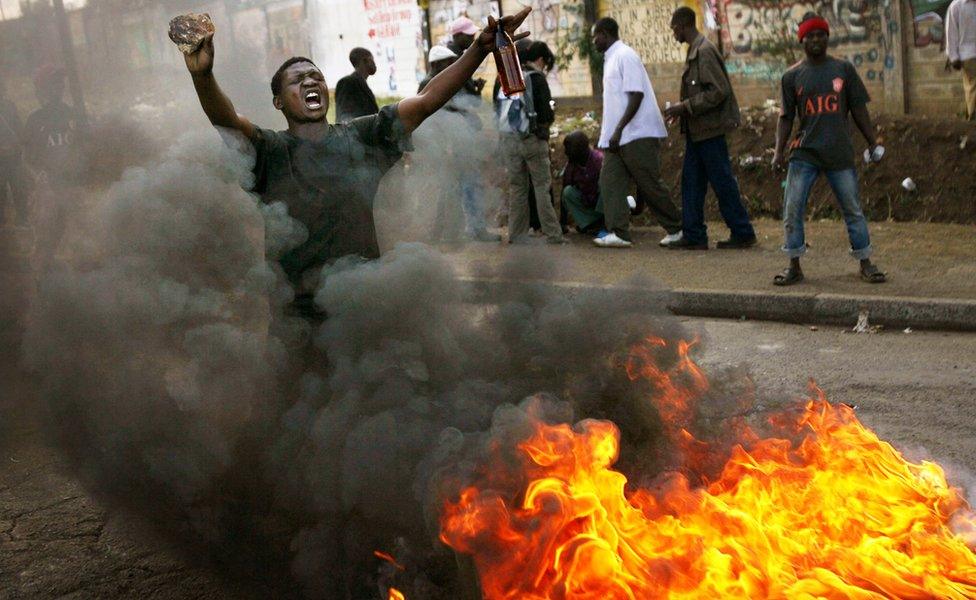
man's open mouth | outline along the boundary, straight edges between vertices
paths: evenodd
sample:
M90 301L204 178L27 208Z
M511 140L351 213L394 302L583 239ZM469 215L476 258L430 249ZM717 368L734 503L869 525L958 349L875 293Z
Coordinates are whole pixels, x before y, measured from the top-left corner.
M316 110L322 108L322 100L319 92L315 91L307 91L304 96L304 101L306 105L309 109Z

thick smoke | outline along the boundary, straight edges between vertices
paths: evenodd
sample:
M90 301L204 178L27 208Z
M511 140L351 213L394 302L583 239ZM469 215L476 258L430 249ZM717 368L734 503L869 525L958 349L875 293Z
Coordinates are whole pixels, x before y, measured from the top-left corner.
M673 339L685 333L659 311L612 306L602 298L566 297L527 283L516 297L495 305L471 305L448 260L425 244L401 243L373 263L345 259L324 270L316 301L329 317L316 326L286 313L292 294L273 259L307 235L281 206L263 206L248 192L250 158L208 132L181 137L153 163L131 168L90 203L82 243L40 282L25 338L24 361L42 382L56 434L90 484L122 505L151 514L182 539L203 543L235 576L262 579L281 593L296 589L279 575L288 569L308 598L376 598L392 580L386 563L374 557L374 549L392 553L408 568L395 574L396 584L414 598L458 597L455 558L436 540L438 512L446 484L444 465L482 432L498 427L525 397L566 401L563 418L600 417L622 424L626 453L655 439L661 428L640 386L633 386L620 367L627 345L650 333ZM495 276L528 279L556 268L516 252L517 264Z

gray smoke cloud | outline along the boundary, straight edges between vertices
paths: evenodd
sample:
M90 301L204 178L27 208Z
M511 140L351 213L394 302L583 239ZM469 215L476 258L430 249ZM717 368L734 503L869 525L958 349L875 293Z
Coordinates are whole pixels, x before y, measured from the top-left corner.
M657 423L643 406L647 401L618 368L621 349L648 332L670 338L685 334L660 311L617 309L598 298L564 297L529 283L500 305L466 303L467 291L444 256L422 243L400 243L376 261L343 260L324 269L315 300L329 317L315 326L286 312L292 295L274 259L308 234L280 205L264 206L249 192L251 157L207 131L181 137L150 163L126 169L120 178L85 202L83 242L42 278L29 315L23 362L38 377L50 407L52 429L91 486L123 506L157 516L171 534L205 545L235 575L262 580L276 590L295 588L279 575L288 571L308 598L376 598L393 579L373 550L389 551L408 566L394 580L414 598L457 598L455 557L436 540L438 505L447 486L444 467L472 437L489 430L526 396L561 397L573 407L565 415L603 417L623 424L625 438L639 444L655 435ZM532 279L555 266L520 260L496 276Z

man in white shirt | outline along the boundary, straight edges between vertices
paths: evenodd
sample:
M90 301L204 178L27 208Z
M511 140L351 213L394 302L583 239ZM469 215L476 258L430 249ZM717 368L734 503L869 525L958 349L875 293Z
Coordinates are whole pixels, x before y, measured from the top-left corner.
M645 202L656 219L668 234L660 243L666 245L681 238L681 216L660 173L661 140L667 137L666 127L646 70L638 54L631 48L619 40L619 25L611 18L601 18L593 27L593 41L597 50L604 54L603 97L603 115L599 147L606 152L600 176L600 195L603 200L607 235L595 239L594 243L603 247L628 247L632 245L629 230L630 209L627 200L627 191L632 180L636 183L639 198Z
M976 118L976 0L953 0L947 11L945 27L946 54L953 68L963 72L963 82L967 114L969 120Z

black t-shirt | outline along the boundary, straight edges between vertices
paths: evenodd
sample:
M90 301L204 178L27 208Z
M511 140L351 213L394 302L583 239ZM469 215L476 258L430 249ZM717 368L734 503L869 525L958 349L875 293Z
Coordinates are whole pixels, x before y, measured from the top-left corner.
M854 168L854 150L848 115L851 109L865 105L870 99L868 93L854 66L849 61L828 57L824 63L816 65L810 64L805 60L790 68L782 77L782 114L789 119L800 116L800 130L789 146L792 150L791 158L812 163L826 170L840 170Z
M61 102L56 102L37 109L28 118L23 131L27 152L27 158L32 167L48 174L54 183L67 183L76 180L80 175L82 157L79 145L77 120L74 109Z
M8 100L0 98L0 159L5 160L19 159L22 145L21 132L21 126L18 113L14 104ZM2 197L2 192L0 192L0 197Z
M379 256L372 209L374 197L382 177L408 149L409 139L394 104L382 108L378 114L359 118L345 124L330 125L328 134L322 139L313 141L299 138L286 131L278 132L256 128L251 140L256 152L254 191L267 203L282 201L287 205L289 215L305 225L309 234L306 241L280 258L280 262L291 282L302 292L302 280L304 272L348 255L356 255L369 259Z
M335 89L337 122L344 123L359 117L376 114L379 109L374 95L365 78L355 72L340 79Z

